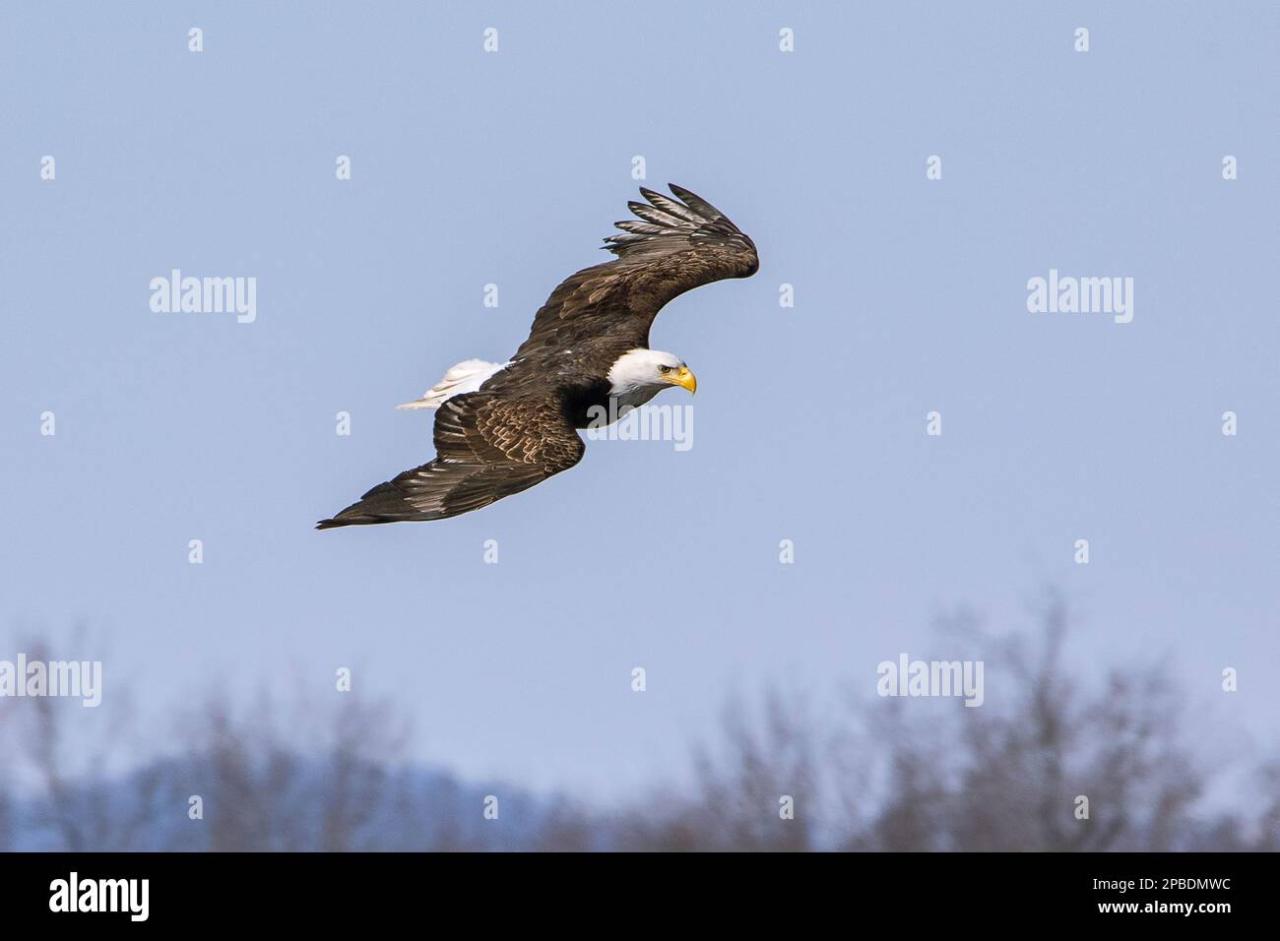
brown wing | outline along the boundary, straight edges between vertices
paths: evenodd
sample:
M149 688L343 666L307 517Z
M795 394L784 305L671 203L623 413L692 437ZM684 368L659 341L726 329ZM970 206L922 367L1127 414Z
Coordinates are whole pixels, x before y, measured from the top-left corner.
M670 188L679 201L642 187L640 191L648 203L631 202L627 205L639 219L615 223L625 233L606 238L606 248L619 256L616 260L579 271L558 286L535 317L529 336L517 352L516 358L541 357L605 335L618 341L619 348L647 347L649 329L659 310L673 298L695 287L721 279L750 276L759 269L755 244L716 208L687 190L671 183Z
M318 522L317 528L405 521L442 519L478 509L506 496L520 492L578 463L586 448L556 401L530 397L512 398L480 392L454 397L444 402L437 413L434 430L437 457L429 463L407 471L367 492L361 500L329 519Z

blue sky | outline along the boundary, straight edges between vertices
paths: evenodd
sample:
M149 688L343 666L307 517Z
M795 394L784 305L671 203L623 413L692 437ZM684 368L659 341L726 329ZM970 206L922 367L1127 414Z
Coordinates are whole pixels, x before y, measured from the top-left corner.
M414 720L413 754L463 771L608 798L680 771L689 740L712 728L726 695L780 681L830 696L845 685L870 696L881 659L983 655L929 631L936 613L969 603L999 630L1024 623L1024 602L1046 583L1059 586L1082 614L1072 653L1087 674L1171 655L1212 737L1274 738L1279 704L1276 564L1280 556L1275 286L1280 12L1272 5L1020 4L514 4L265 5L240 3L148 5L6 4L0 15L0 317L0 485L8 497L1 549L0 637L87 625L87 646L105 650L105 683L130 686L139 714L164 744L173 710L207 689L330 692L336 667ZM509 356L544 298L565 275L605 257L596 248L634 195L633 156L644 156L650 187L677 181L717 204L759 245L760 274L685 294L658 318L651 339L697 371L695 447L680 453L664 442L592 442L578 468L487 510L444 522L315 533L312 523L431 454L429 415L395 412L459 359ZM1027 313L1027 282L1049 273L1134 278L1135 320ZM257 319L151 312L147 283L170 272L257 278ZM1218 679L1224 666L1241 669L1241 692L1224 697ZM1073 563L1075 539L1090 539L1091 564ZM794 540L796 563L778 564L779 540ZM634 666L648 670L648 692L630 691ZM925 435L925 414L942 413L943 435ZM499 285L500 307L482 307L484 284ZM56 413L57 436L40 436L40 414ZM352 157L352 180L334 178L339 154ZM204 29L204 52L187 51L190 27ZM942 180L926 180L925 160L942 156ZM779 307L779 284L794 284L795 308ZM199 538L206 562L188 565L188 540ZM56 157L56 181L40 180L42 156ZM1238 435L1220 433L1225 410L1239 414ZM1239 179L1222 180L1223 156L1238 158ZM352 414L351 436L334 434L338 411ZM1090 51L1072 49L1078 26L1090 29ZM795 52L778 50L781 28L795 30ZM499 52L483 52L485 28L498 29ZM499 564L483 564L488 539L498 540Z

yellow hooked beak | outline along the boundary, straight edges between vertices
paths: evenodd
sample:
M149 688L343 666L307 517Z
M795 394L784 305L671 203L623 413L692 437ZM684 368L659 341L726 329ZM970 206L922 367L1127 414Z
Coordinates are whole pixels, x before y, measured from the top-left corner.
M697 379L693 372L683 365L664 376L669 383L683 387L691 393L696 393L697 385Z

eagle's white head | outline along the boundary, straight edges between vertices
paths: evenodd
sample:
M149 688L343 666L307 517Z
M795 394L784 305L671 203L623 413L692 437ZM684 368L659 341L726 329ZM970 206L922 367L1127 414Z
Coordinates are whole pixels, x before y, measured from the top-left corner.
M638 406L646 402L664 389L674 385L684 388L692 393L696 392L697 384L696 377L683 361L673 354L661 351L639 348L628 351L616 360L606 376L611 385L610 395L618 400L620 405Z

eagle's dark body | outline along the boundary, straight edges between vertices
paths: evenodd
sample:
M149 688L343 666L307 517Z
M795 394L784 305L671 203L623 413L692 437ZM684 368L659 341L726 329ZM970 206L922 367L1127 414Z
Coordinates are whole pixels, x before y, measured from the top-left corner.
M586 448L575 429L586 427L592 406L608 406L611 384L607 377L611 366L627 351L647 347L650 327L659 310L673 298L695 287L720 279L751 276L759 267L755 244L718 210L689 191L670 186L679 202L642 187L647 203L628 203L640 220L615 223L625 233L605 239L617 259L579 271L559 285L536 315L529 335L510 362L474 391L448 398L439 407L433 429L437 458L373 488L358 502L318 524L317 528L445 518L476 509L536 484L578 463Z

